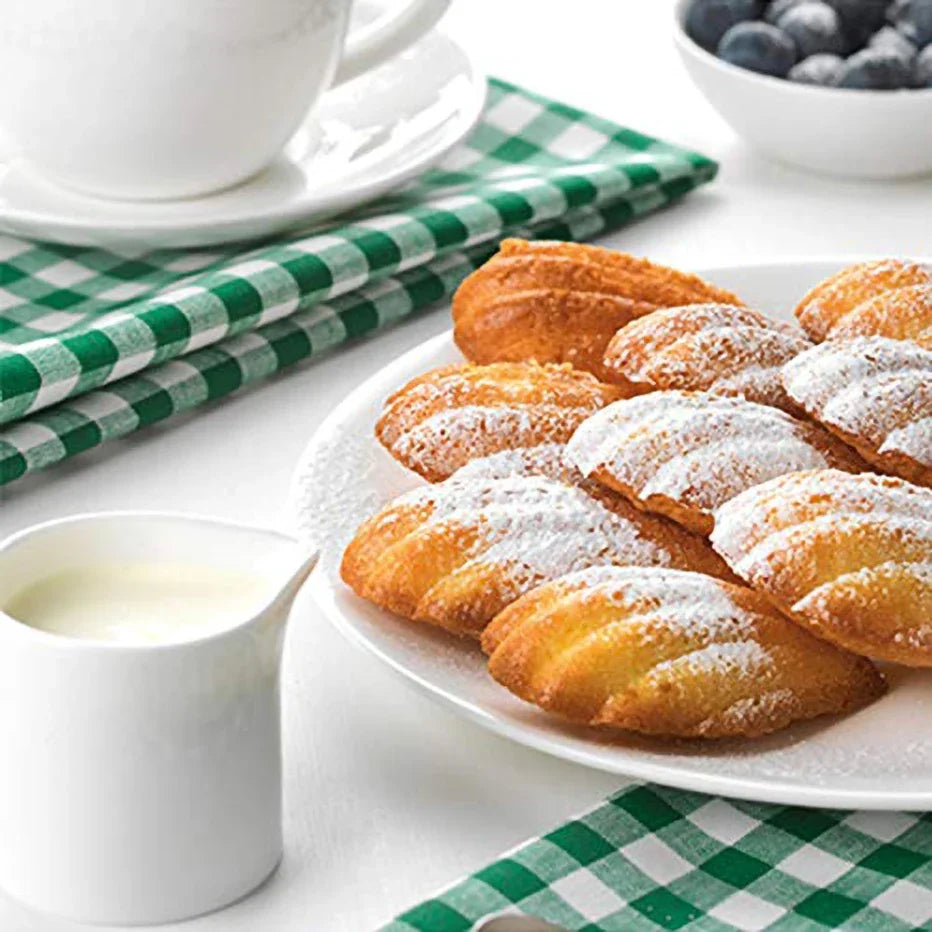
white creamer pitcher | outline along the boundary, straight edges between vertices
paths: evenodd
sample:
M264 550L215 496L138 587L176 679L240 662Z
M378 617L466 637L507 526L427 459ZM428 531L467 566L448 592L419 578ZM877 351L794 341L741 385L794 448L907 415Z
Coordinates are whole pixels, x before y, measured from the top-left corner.
M278 533L204 519L168 514L112 513L76 517L45 524L15 535L0 546L0 607L18 590L55 573L108 563L172 562L256 574L269 581L263 608L222 631L177 642L127 645L47 633L0 614L0 885L15 897L39 909L80 920L109 923L156 923L184 918L221 907L255 888L273 871L281 856L281 754L279 676L285 625L292 601L315 563L293 540Z

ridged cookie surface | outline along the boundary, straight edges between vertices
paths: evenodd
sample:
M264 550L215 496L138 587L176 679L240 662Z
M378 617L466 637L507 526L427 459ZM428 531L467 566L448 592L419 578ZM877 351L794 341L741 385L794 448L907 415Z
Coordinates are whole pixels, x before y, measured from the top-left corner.
M867 460L881 469L922 485L932 486L932 352L911 342L881 337L863 337L849 340L832 340L803 353L784 367L783 380L788 393L808 414L856 449Z
M702 393L663 391L615 402L592 416L579 427L567 446L567 457L585 474L625 495L641 507L667 516L698 533L707 534L712 530L714 509L746 488L785 473L817 468L836 467L853 470L865 468L858 456L818 426L797 420L780 410L741 399Z
M665 521L640 512L622 500L612 509L579 488L542 477L454 478L404 494L363 524L344 553L341 569L343 580L360 596L404 617L433 624L459 634L477 636L491 618L521 594L540 583L575 570L602 564L663 565L731 575L706 542Z
M496 617L481 636L492 676L521 698L572 721L665 736L702 737L756 736L777 730L796 720L857 709L884 692L883 680L870 662L818 639L778 614L759 593L700 574L660 568L598 567L560 578L527 594Z
M892 258L860 263L845 269L813 288L804 298L794 312L804 330L817 342L826 339L834 327L859 306L885 292L916 285L932 285L932 267L912 260Z
M928 349L932 349L932 283L885 291L859 305L843 317L830 329L828 337L833 340L864 336L879 336L912 341Z
M736 573L819 636L861 654L915 666L932 666L932 492L896 478L867 473L856 475L832 470L786 475L751 489L719 508L711 541Z
M775 406L794 413L798 410L786 395L780 379L781 366L812 344L799 329L768 318L756 310L740 306L720 304L703 304L660 309L625 326L613 337L606 350L605 365L615 377L611 380L630 388L632 393L654 390L681 389L743 397L754 402Z
M536 360L540 362L566 362L604 378L603 354L613 334L628 322L659 307L711 301L740 304L738 297L695 276L654 264L649 261L599 247L572 243L505 239L498 253L461 283L453 301L454 338L462 353L473 362Z
M532 447L543 443L565 441L586 417L613 400L624 396L623 390L599 382L594 376L565 365L541 365L534 363L501 363L483 366L468 364L443 367L416 378L388 398L375 430L379 440L399 462L431 481L442 481L470 460L515 447Z

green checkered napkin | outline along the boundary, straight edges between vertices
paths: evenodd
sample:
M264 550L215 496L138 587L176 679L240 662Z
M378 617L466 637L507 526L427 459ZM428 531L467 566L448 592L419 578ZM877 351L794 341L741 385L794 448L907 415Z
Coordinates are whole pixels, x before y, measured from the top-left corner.
M502 915L534 916L576 932L633 932L682 929L691 932L836 929L891 932L932 928L932 814L812 810L730 801L659 787L633 786L593 810L524 845L390 923L382 932L470 932L491 917Z
M484 117L467 141L415 185L318 232L253 248L118 255L98 250L33 243L0 236L0 425L0 484L224 395L360 335L387 325L451 294L462 278L488 257L504 234L582 240L674 201L715 174L716 165L705 158L499 81L492 81Z

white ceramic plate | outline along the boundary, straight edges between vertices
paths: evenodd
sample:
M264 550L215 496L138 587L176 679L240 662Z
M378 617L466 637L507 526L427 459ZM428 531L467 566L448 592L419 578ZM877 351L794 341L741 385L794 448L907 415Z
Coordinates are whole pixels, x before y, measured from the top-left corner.
M390 62L324 95L312 115L275 164L250 181L212 196L167 202L120 202L95 198L64 190L39 177L13 155L0 153L0 230L35 239L114 248L204 246L264 236L314 223L376 197L408 181L436 163L471 131L483 109L487 83L464 50L447 36L435 31ZM364 22L383 8L370 2L354 3L354 14Z
M480 650L437 631L401 620L357 598L339 579L338 558L359 522L400 491L421 483L401 467L375 442L372 429L386 395L417 373L461 359L448 333L419 346L369 379L336 409L313 438L297 470L292 495L301 533L324 544L324 557L310 584L319 605L340 631L417 686L488 729L545 752L601 770L691 790L768 802L856 809L932 810L932 672L889 668L890 694L854 716L804 723L758 741L666 744L628 736L608 741L603 733L567 726L518 700L488 677ZM789 310L811 286L854 260L843 259L699 270L701 275L740 294L747 302L790 320Z

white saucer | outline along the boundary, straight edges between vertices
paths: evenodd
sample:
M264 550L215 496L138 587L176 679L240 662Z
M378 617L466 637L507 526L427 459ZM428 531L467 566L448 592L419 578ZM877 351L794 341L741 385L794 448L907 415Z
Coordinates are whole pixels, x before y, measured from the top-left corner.
M161 203L108 201L66 191L37 176L23 163L0 152L0 230L33 239L108 247L178 247L203 246L259 237L311 224L382 194L411 179L437 162L471 131L483 108L487 82L462 47L437 31L385 65L325 95L304 127L294 137L278 162L249 182L208 197ZM361 18L372 14L373 6L362 2Z
M889 669L890 693L854 715L800 723L768 737L752 741L661 743L624 735L610 741L602 732L568 726L517 699L489 678L479 648L424 625L409 623L360 599L338 578L339 557L359 522L400 492L423 483L393 460L376 441L372 430L386 396L418 373L463 359L447 333L419 346L371 377L333 411L309 444L295 474L291 503L302 535L324 545L321 562L309 584L317 604L342 633L421 690L482 726L520 743L585 766L688 790L774 803L854 809L932 810L932 737L927 722L932 703L932 670ZM811 286L855 260L846 258L700 270L702 276L741 295L749 304L791 321L789 309Z

